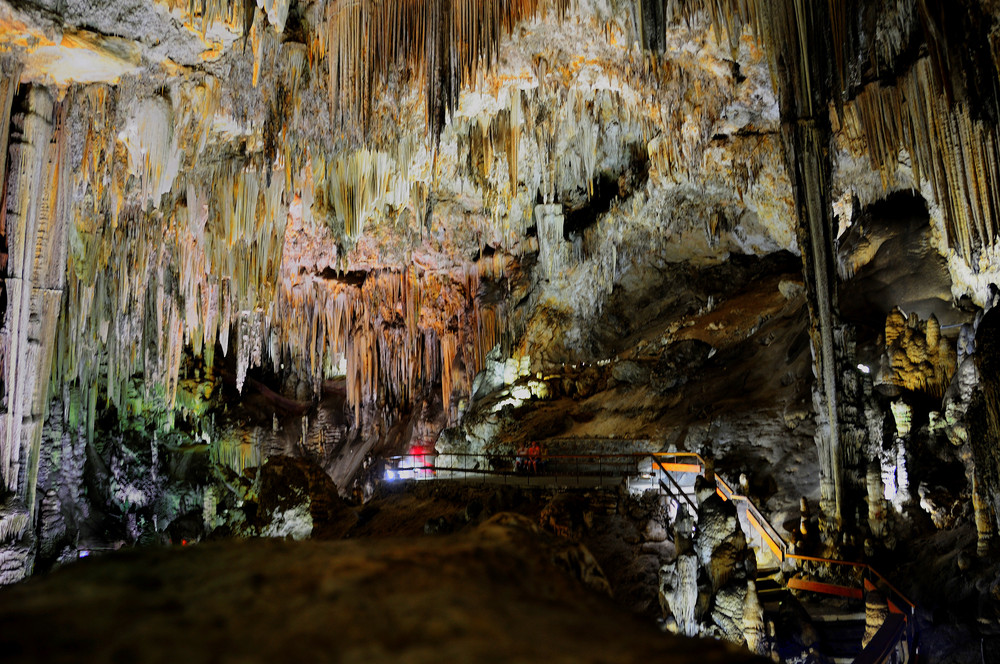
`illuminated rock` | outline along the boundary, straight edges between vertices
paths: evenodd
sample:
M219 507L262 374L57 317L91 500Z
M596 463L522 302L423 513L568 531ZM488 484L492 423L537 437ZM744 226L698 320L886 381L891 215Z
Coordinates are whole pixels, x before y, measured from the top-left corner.
M5 275L7 303L0 347L0 366L3 370L7 409L0 417L0 468L6 489L24 501L34 518L35 493L43 425L48 404L49 380L56 344L59 312L66 280L63 264L65 260L68 210L66 205L69 167L64 126L65 106L55 102L44 89L33 87L28 92L25 107L14 114L10 148L13 157L6 195L5 228L8 254Z

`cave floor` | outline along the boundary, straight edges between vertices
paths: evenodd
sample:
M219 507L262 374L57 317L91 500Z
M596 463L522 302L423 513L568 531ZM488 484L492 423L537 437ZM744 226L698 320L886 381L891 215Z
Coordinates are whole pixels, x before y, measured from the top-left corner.
M671 637L629 614L585 584L598 586L602 577L573 544L544 533L521 516L502 516L460 534L409 538L368 538L338 542L224 541L183 548L147 549L84 560L0 592L0 648L6 661L253 662L284 661L397 662L483 661L628 662L647 659L676 662L737 662L758 660L718 642Z

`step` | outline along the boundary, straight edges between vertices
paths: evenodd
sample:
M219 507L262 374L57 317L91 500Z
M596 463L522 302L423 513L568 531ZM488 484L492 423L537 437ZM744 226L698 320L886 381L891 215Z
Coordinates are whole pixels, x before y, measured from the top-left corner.
M814 615L810 612L811 619L815 623L854 623L859 622L863 624L866 620L866 615L864 611L847 611L842 613L835 613L818 615Z
M787 593L787 588L784 587L778 584L771 585L769 584L758 584L757 589L757 594L761 595L777 593L778 592Z

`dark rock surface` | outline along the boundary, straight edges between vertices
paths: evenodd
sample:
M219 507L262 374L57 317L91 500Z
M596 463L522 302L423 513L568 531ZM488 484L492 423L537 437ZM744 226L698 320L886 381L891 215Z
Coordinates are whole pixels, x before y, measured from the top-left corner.
M502 513L474 530L451 536L335 542L227 542L115 555L81 562L0 592L0 649L6 662L269 662L274 661L511 662L740 662L763 661L718 642L678 638L663 634L626 613L583 584L600 571L584 548L547 534L522 516Z

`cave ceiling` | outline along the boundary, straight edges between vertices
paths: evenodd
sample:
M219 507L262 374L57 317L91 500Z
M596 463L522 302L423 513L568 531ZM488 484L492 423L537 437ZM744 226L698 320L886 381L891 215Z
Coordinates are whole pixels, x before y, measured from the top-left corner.
M511 321L506 297L480 298L481 281L515 282L525 255L550 264L562 255L548 248L534 211L537 203L555 203L606 229L577 229L591 254L578 266L552 265L554 297L577 318L593 312L630 260L646 261L646 238L664 250L651 261L720 261L731 251L761 254L796 249L791 204L777 138L777 107L759 47L748 37L731 53L704 19L663 29L656 58L632 46L637 28L623 4L537 2L457 3L449 13L438 3L261 3L115 3L99 8L63 2L3 4L6 95L43 94L51 176L66 191L52 220L67 237L51 250L66 255L65 304L54 360L56 381L98 388L119 408L131 377L139 373L173 405L180 357L235 353L239 388L248 369L266 362L288 368L316 387L347 361L349 401L357 406L383 392L400 403L425 383L443 379L446 400L456 351L469 381ZM558 290L566 286L595 290L587 302ZM562 274L599 269L584 285Z

